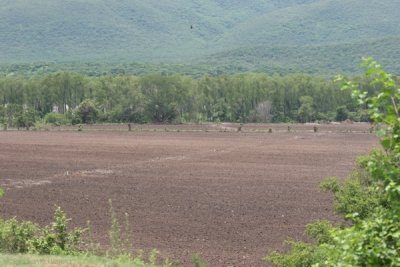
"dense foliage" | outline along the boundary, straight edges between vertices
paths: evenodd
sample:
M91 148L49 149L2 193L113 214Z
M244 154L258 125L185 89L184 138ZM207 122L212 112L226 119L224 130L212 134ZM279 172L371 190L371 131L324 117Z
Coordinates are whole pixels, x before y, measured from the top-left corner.
M68 220L64 212L59 208L55 211L54 218L54 222L48 226L42 228L35 224L29 221L18 222L16 219L0 220L0 253L27 253L65 255L70 254L70 255L79 253L79 246L81 243L81 235L84 230L77 228L70 230L68 228Z
M371 59L367 59L363 62L366 67L366 78L371 85L379 89L379 93L372 95L362 89L361 84L354 82L346 82L343 88L351 90L353 95L361 105L367 105L371 117L377 125L377 133L381 140L382 149L373 151L369 155L362 158L359 163L360 171L356 172L343 184L339 184L336 180L330 179L321 184L322 188L332 191L335 197L335 207L338 212L344 214L351 223L351 227L328 227L323 231L316 231L323 235L318 236L309 235L317 240L315 245L299 242L292 242L291 252L284 254L275 251L264 259L278 266L400 266L400 115L399 111L400 103L400 88L392 76L384 71L378 64ZM321 236L325 239L321 243Z
M143 123L148 122L198 122L207 121L218 122L222 121L239 122L284 122L297 121L301 122L343 120L349 118L356 121L369 120L363 108L359 108L352 99L350 92L343 91L338 93L338 84L328 79L304 75L272 76L251 73L245 74L225 75L214 77L206 75L198 79L180 75L171 76L151 75L138 77L129 75L92 77L70 72L59 72L51 74L26 78L12 75L0 78L0 122L10 127L31 127L35 121L44 118L45 122L55 125L70 123L127 122ZM365 85L366 90L373 91L374 87Z

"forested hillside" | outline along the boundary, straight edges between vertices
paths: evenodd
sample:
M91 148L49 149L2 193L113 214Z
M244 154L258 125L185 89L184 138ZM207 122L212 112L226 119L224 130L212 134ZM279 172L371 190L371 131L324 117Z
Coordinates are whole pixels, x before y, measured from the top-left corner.
M326 0L310 0L230 1L192 0L136 1L122 0L116 1L94 0L45 0L37 1L15 0L3 0L0 9L0 63L61 62L65 63L100 62L106 63L128 62L186 64L211 71L216 71L215 64L219 71L254 70L269 71L274 73L301 72L313 73L317 70L330 71L353 71L357 67L353 60L359 61L359 55L372 55L397 73L399 68L393 55L397 50L392 43L400 37L400 18L397 13L400 7L399 1ZM304 60L308 62L305 66L301 64Z
M359 72L359 65L360 59L366 55L379 59L387 69L395 73L400 73L400 50L398 49L400 41L400 37L390 37L374 40L363 40L351 43L323 45L291 46L260 46L241 48L206 56L198 62L203 66L208 65L213 66L212 70L222 73L253 71L284 75L291 73L299 73L320 74L325 75L330 74L334 75L338 73L354 73Z

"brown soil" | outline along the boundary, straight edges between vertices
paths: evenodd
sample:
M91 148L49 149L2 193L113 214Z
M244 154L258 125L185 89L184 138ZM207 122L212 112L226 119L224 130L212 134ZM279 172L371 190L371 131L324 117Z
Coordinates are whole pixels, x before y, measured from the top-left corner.
M50 222L56 205L60 205L73 220L74 226L85 226L90 219L96 238L106 245L110 221L108 200L112 198L114 207L122 221L125 211L129 214L135 248L149 250L156 248L165 256L182 261L186 267L190 264L192 255L197 253L211 266L263 266L261 258L273 250L285 248L282 243L285 239L304 239L303 231L306 224L318 219L339 220L332 212L332 198L330 194L320 192L318 185L323 178L330 176L346 177L352 170L356 157L369 151L378 141L368 130L368 124L318 125L318 133L313 132L313 125L291 125L292 132L287 132L287 125L244 125L241 133L236 131L238 124L208 124L200 126L192 125L171 126L157 125L134 126L132 132L127 131L127 125L84 127L84 132L78 132L72 127L44 132L0 132L0 185L6 189L6 195L1 201L1 218L9 218L15 216L19 219L28 219L43 225ZM274 129L272 134L266 133L269 128Z

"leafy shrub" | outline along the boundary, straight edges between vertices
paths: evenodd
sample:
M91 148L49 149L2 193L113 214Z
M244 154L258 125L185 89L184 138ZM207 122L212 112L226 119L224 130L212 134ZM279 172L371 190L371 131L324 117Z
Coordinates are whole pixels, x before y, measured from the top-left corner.
M369 122L371 121L370 117L368 113L368 111L361 109L354 112L349 112L349 119L356 122Z
M4 221L0 221L0 251L3 253L26 253L29 251L29 247L30 241L34 239L38 231L38 227L33 223L28 221L19 223L16 219L11 219Z
M346 106L341 106L336 109L336 113L335 120L338 121L344 121L348 119L349 117L349 112Z
M390 210L378 208L373 215L363 220L359 220L355 225L349 228L336 230L333 235L334 239L333 244L326 246L328 255L330 255L327 260L321 262L320 266L400 266L400 214L395 214Z
M81 240L81 235L85 231L79 228L76 228L71 231L68 231L68 221L71 219L67 219L66 214L58 207L55 212L54 217L55 221L49 226L47 226L40 232L42 232L37 238L30 240L30 252L42 254L51 254L55 255L66 254L74 254L79 252L79 247Z
M70 119L64 114L58 113L49 113L44 117L44 121L49 124L56 126L66 125L67 124L71 123Z
M144 123L151 120L149 119L151 118L146 117L145 111L143 107L123 107L119 105L115 107L111 111L106 113L103 118L104 121L113 122L123 122L140 123Z
M298 111L298 118L299 122L303 122L301 123L312 121L313 119L314 114L313 105L314 100L313 99L311 96L302 96L301 95L300 100L301 105Z
M320 220L322 221L317 221L306 226L306 230L305 233L310 237L316 240L317 244L331 243L332 242L332 238L331 231L333 230L333 226L330 222L325 220Z
M82 123L88 123L88 124L96 122L100 113L99 109L98 109L96 104L93 100L89 99L87 99L80 103L80 104L74 112L73 117L74 117L72 122L75 124Z
M323 123L334 121L335 117L335 114L327 113L317 112L315 115L315 120L320 122Z
M384 200L382 198L380 193L372 186L365 186L363 183L360 172L354 172L341 184L334 178L330 178L324 181L320 185L321 189L332 192L334 195L334 207L337 212L344 215L351 214L357 214L360 219L366 218L368 216L373 212L375 208L383 204Z
M10 110L9 117L9 124L13 126L15 126L19 129L21 128L25 128L28 130L35 124L37 116L35 111L32 109L23 109L22 106L14 105L14 109Z
M325 261L328 257L328 250L322 244L329 244L333 242L332 230L334 229L331 223L327 221L318 221L313 223L306 226L305 234L310 237L316 240L317 245L309 244L304 242L294 241L285 241L286 244L290 246L290 250L286 253L282 253L275 251L270 254L263 259L265 263L271 263L279 267L289 267L296 266L300 267L307 266L311 266L320 262Z
M289 241L285 241L286 245L290 245L290 251L286 253L280 253L276 251L263 258L264 263L271 263L278 267L301 267L312 266L312 265L325 260L327 257L325 252L322 248L303 242Z
M57 255L64 254L74 254L79 252L79 247L81 240L82 229L76 228L71 231L68 231L68 220L64 212L59 208L57 208L54 215L55 221L49 226L47 226L42 229L33 223L29 221L18 222L16 219L12 219L4 221L0 221L0 251L7 253L25 253L52 254Z

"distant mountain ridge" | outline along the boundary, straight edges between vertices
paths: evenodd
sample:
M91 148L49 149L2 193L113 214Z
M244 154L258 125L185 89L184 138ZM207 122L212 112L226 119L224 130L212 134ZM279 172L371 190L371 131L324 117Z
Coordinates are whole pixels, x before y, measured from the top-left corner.
M3 0L0 6L0 63L45 61L74 62L100 61L105 62L132 61L157 63L161 62L178 63L182 62L203 61L213 55L223 61L228 61L238 52L252 51L254 47L280 47L294 51L298 48L296 53L288 53L297 56L303 52L300 48L313 46L326 47L332 49L353 44L353 51L363 51L361 40L368 43L400 37L400 17L397 12L400 8L400 1L354 0L254 0L250 1L234 0L148 0L144 1L132 0L118 0L114 1L98 0ZM247 61L254 57L249 52ZM226 53L228 57L223 58Z

